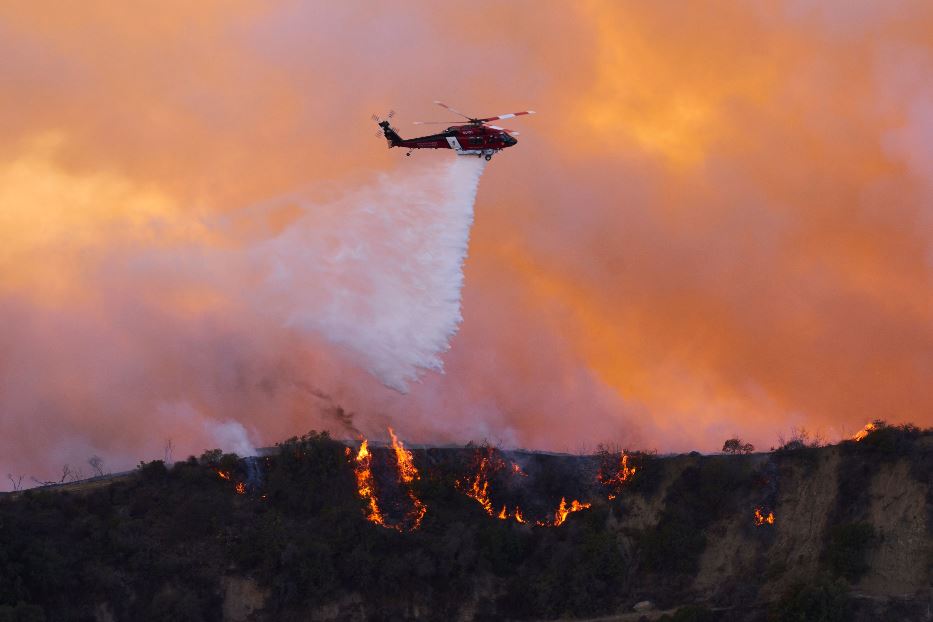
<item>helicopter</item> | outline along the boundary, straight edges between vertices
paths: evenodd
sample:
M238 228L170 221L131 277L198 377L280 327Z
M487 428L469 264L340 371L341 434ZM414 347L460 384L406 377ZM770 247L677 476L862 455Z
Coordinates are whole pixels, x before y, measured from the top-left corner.
M439 101L434 101L435 104L467 119L467 123L455 121L415 121L415 125L459 123L459 125L451 125L442 133L408 139L401 138L396 128L390 126L390 119L395 115L394 111L389 112L386 119L382 119L375 115L371 116L381 128L381 133L387 139L389 148L400 147L408 149L406 156L410 156L413 149L452 149L459 155L473 155L484 158L489 161L496 152L515 145L518 141L514 137L518 132L495 125L488 125L489 122L536 113L531 110L505 114L486 118L477 118L471 117Z

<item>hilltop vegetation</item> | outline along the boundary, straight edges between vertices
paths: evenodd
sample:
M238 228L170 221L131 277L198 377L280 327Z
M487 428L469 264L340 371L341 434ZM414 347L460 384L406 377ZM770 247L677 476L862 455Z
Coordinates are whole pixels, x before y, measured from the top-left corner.
M132 477L82 493L38 489L0 497L0 620L156 620L459 619L472 620L582 618L619 613L648 598L661 608L694 605L670 616L676 620L720 619L751 620L870 619L880 611L899 611L909 617L929 596L931 500L931 435L912 428L882 428L859 442L824 448L796 447L769 454L659 458L646 453L628 456L634 474L614 480L597 474L620 457L607 451L598 456L507 455L482 447L412 451L419 474L409 488L428 508L418 529L408 532L402 517L409 503L390 448L372 449L373 477L387 528L366 520L373 510L359 493L355 454L326 435L314 433L282 443L275 455L250 462L214 451L168 467L160 461L143 464ZM891 491L920 522L910 534L891 527L904 521L874 512L886 493L871 486L894 469L904 474L901 490ZM480 452L508 467L492 471L485 482L492 514L510 515L521 505L526 523L495 517L464 489L474 481ZM887 560L878 544L904 555L898 593L886 587ZM553 523L554 510L564 497L592 505L568 514L560 526L533 526L534 521ZM754 510L775 515L776 522L756 524Z

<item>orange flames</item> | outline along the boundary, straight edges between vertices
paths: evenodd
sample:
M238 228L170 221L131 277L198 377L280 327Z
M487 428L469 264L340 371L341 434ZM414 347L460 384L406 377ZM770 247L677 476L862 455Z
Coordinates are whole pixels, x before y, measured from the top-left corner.
M503 505L500 511L496 512L489 495L490 477L498 471L506 468L506 461L495 456L495 449L487 446L478 449L473 461L477 466L471 476L457 481L455 485L469 497L477 501L483 508L487 515L502 520L514 519L519 524L527 523L522 510L518 505L510 514L507 505ZM535 526L548 527L557 527L563 524L569 514L590 508L591 504L573 500L568 507L566 498L562 498L552 521L535 521ZM509 474L519 476L528 477L518 464L513 462L509 468ZM634 473L633 467L629 472Z
M481 459L477 469L469 484L466 484L462 479L456 482L457 487L464 491L467 496L476 500L490 516L494 515L493 507L488 495L489 482L490 460L489 456L485 456Z
M406 517L412 521L411 531L418 529L427 510L426 506L415 494L410 484L421 477L414 464L412 455L397 438L393 430L388 428L391 439L391 445L395 453L400 481L407 486L407 494L413 505L412 511Z
M232 481L231 472L215 468L214 471L222 480L228 481ZM235 485L234 489L237 494L242 495L246 494L246 485L243 481L238 481Z
M356 476L358 493L368 506L366 519L381 526L401 531L405 530L404 521L396 524L391 524L386 521L384 514L380 509L375 488L375 480L372 469L372 455L368 447L368 441L363 439L355 460L356 464L354 470ZM402 445L390 427L391 446L395 454L399 482L407 487L407 495L412 504L412 510L406 514L405 519L410 525L409 532L418 529L427 511L427 507L417 496L411 486L412 482L421 478L414 464L412 454Z
M413 459L411 454L398 440L393 430L388 428L391 439L391 446L395 454L399 472L400 479L405 483L409 483L419 478L419 474L413 463Z
M764 514L762 508L756 506L754 513L754 521L756 526L761 526L765 524L773 525L775 522L775 517L773 512L769 511L767 515Z
M535 525L542 526L552 526L557 527L563 524L571 513L582 511L591 507L591 503L582 503L574 499L568 507L566 502L566 498L562 498L557 510L555 512L553 522L537 521Z
M375 493L375 483L371 467L372 457L368 447L368 441L364 439L357 454L356 459L355 473L357 481L358 493L363 500L367 502L368 506L367 520L383 526L387 526L381 513Z
M857 442L861 441L870 434L870 433L879 429L879 425L874 421L866 424L863 429L858 432L853 436L853 440Z
M598 482L609 489L608 497L611 501L616 498L625 482L631 479L636 473L637 467L633 466L629 467L629 456L623 451L621 454L617 467L612 467L612 472L606 472L610 469L605 464L601 466L597 476Z

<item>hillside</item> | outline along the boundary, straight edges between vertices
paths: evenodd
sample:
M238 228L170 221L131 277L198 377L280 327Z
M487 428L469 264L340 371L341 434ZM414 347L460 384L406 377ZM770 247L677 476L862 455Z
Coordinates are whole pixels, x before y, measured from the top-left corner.
M909 427L879 429L860 441L819 448L802 446L763 454L716 456L602 452L591 457L502 451L484 446L453 448L350 447L316 433L282 443L273 455L245 460L215 451L170 466L155 461L103 485L28 491L0 496L0 620L498 620L502 619L709 620L932 620L933 435Z

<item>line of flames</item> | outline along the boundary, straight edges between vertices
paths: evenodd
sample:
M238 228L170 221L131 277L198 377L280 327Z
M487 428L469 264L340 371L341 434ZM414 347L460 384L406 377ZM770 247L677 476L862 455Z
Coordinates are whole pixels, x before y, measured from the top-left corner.
M386 523L379 507L375 492L375 482L371 468L372 456L368 448L368 441L364 439L361 444L355 459L356 465L354 470L357 481L357 488L359 496L367 503L368 509L366 516L367 520L385 527L390 527Z
M490 476L501 469L505 468L505 461L500 458L493 458L493 449L478 450L487 454L481 457L477 468L472 476L463 480L457 480L456 487L469 497L477 501L489 516L502 520L514 520L520 524L527 524L521 507L517 505L511 513L508 508L505 504L497 514L494 509L489 493ZM569 514L587 509L591 507L590 503L573 500L569 505L563 496L552 520L548 521L535 521L534 525L542 527L559 527L565 522ZM518 464L513 462L510 467L510 473L517 476L528 477ZM630 469L633 474L635 469Z
M413 531L419 528L428 508L416 495L411 485L416 480L421 478L415 466L411 452L406 449L389 427L392 448L395 455L400 483L406 486L406 493L412 504L412 510L407 513L404 521L394 524L387 522L384 514L380 508L376 493L375 480L372 469L372 455L368 447L368 441L363 439L355 459L354 473L356 477L358 494L367 503L366 519L381 526L402 531L406 530L405 523L409 524L408 531ZM352 455L348 448L348 456Z
M391 446L394 451L398 468L399 478L407 487L407 494L414 507L405 517L410 520L412 525L409 530L413 531L419 528L427 509L426 505L417 497L411 485L413 481L421 478L414 464L411 452L405 449L403 445L397 438L393 430L388 428L391 439Z

